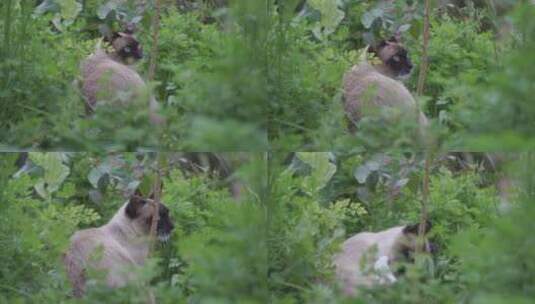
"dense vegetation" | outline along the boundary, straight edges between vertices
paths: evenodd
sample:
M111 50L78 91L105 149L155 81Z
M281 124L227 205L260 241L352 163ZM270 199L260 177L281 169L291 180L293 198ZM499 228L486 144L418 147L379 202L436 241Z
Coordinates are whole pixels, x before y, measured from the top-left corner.
M258 150L268 145L265 130L266 120L264 106L266 102L264 69L266 64L260 48L263 21L255 18L254 25L260 29L243 31L250 20L241 16L255 16L262 5L243 1L224 14L220 22L203 22L202 11L184 12L167 3L161 17L158 44L157 72L153 81L157 98L168 123L160 128L151 125L147 118L146 108L133 107L123 108L106 108L90 119L85 118L84 102L76 81L80 81L79 63L92 52L102 35L99 29L124 30L122 24L137 24L137 34L149 58L153 43L150 25L154 10L152 1L104 1L46 0L36 8L35 1L1 1L2 19L0 26L2 34L0 88L1 126L0 141L6 149L21 148L95 150L106 149L124 151L158 147L174 150ZM141 74L146 76L150 60L145 60L137 66Z
M535 252L531 231L533 227L533 154L507 154L510 166L502 165L501 172L482 167L480 162L467 161L462 167L458 159L446 155L436 158L431 172L429 218L433 223L431 237L440 249L437 256L421 255L395 285L367 290L358 300L345 298L337 287L331 260L344 238L362 231L376 231L397 225L418 222L420 214L421 161L394 154L378 155L302 152L291 154L224 154L236 168L235 173L222 181L208 166L196 173L181 165L185 155L179 153L102 155L86 153L32 153L21 168L20 153L2 154L0 204L2 219L0 226L1 257L0 278L0 301L8 303L73 302L61 258L71 234L77 229L105 224L124 201L128 191L145 185L158 163L164 183L162 200L170 209L176 228L169 243L159 246L140 274L139 281L128 288L112 290L98 285L98 281L90 281L91 287L83 301L89 303L145 303L148 285L156 295L159 303L342 303L511 303L529 303L535 296L532 256ZM515 176L513 187L507 195L496 190L496 180ZM240 181L244 190L239 197L231 196L228 187L229 180Z
M14 151L0 153L0 303L146 303L151 292L159 303L532 303L535 299L535 177L533 84L535 80L535 6L532 0L381 0L1 0L0 5L0 151ZM158 243L129 286L112 290L103 284L100 273L89 273L87 294L81 300L73 297L62 259L74 231L106 224L137 188L147 193L163 180L162 200L169 209L175 228L168 243ZM431 125L415 137L415 122L401 121L393 128L370 116L360 120L357 134L350 133L343 105L342 78L364 56L367 46L399 33L415 67L405 83ZM343 241L358 233L427 221L433 225L428 237L438 248L437 254L419 253L394 285L364 288L355 299L344 295L332 262ZM154 125L145 104L100 107L91 117L86 114L81 87L80 63L88 57L106 34L133 26L147 56L134 65L158 103L165 124Z
M273 118L268 128L272 146L288 150L346 150L361 146L379 149L402 147L408 143L413 146L415 140L400 130L383 130L381 122L362 122L357 136L347 134L347 123L342 105L341 81L344 74L358 61L359 51L381 39L401 31L403 41L416 68L407 82L408 88L415 93L421 65L424 24L424 7L421 1L309 1L304 12L294 19L279 18L275 23L276 37L272 52L273 72L269 74L274 100L269 108ZM429 63L422 95L418 97L420 106L433 125L434 135L438 140L435 144L446 150L479 150L498 149L505 146L515 149L532 147L532 138L526 132L531 129L523 117L531 117L530 88L534 80L530 67L533 63L533 20L534 6L528 4L521 6L522 1L492 1L492 6L483 1L443 1L433 7L430 12L429 45L427 51Z
M163 201L168 207L176 225L170 244L161 246L143 271L137 286L115 292L106 288L92 288L86 299L89 304L99 300L108 303L144 303L147 290L139 287L150 281L158 291L159 303L177 303L215 301L219 300L231 303L238 299L261 302L267 298L265 273L267 254L264 233L263 180L262 155L247 155L233 154L226 157L242 164L232 177L248 181L238 201L230 196L226 180L220 181L216 174L210 179L211 172L195 174L180 167L182 154L164 154L166 166L159 165L165 172ZM1 208L2 220L0 231L2 263L0 269L0 302L66 302L71 289L61 262L61 255L67 248L69 236L79 228L99 226L107 222L122 204L128 199L124 196L137 187L141 187L154 171L155 157L151 154L124 154L107 156L83 153L29 153L28 165L20 170L14 165L19 154L3 154L0 158L2 162Z
M175 150L261 150L269 147L286 150L346 150L356 147L389 148L412 143L413 139L399 130L380 130L375 122L364 123L359 137L347 133L347 123L342 107L341 81L344 74L356 61L361 49L399 31L416 68L406 85L415 92L422 52L424 5L417 1L309 1L297 7L298 1L286 1L283 6L274 1L233 1L229 8L222 1L160 1L162 7L158 39L154 41L154 1L84 0L49 0L43 1L11 0L0 3L2 42L0 49L0 141L5 149L23 148L93 150L131 150L158 147ZM482 150L496 148L496 137L511 147L531 147L532 117L530 86L534 79L532 73L534 36L533 6L525 1L505 1L482 1L443 1L431 7L430 16L429 66L419 105L432 122L437 144L445 149ZM155 127L147 120L146 109L135 108L103 110L91 119L84 118L84 103L79 90L79 63L91 53L104 31L124 29L124 24L135 24L147 57L136 68L146 77L150 59L156 62L156 73L151 83L168 123L163 127Z

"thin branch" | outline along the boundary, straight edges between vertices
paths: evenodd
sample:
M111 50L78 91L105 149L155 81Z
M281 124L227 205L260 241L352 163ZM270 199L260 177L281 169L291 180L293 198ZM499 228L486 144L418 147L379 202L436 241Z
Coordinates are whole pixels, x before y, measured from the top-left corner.
M159 207L161 196L161 179L160 156L159 152L156 158L156 174L155 178L152 192L154 196L152 201L153 207L153 212L151 225L150 230L150 234L152 241L152 246L154 247L156 243L157 235L157 224L159 220Z
M421 252L425 251L425 245L424 236L426 229L426 224L428 220L429 192L429 186L430 172L432 153L432 145L431 141L426 140L425 149L425 153L424 174L422 184L422 196L421 207L420 222L418 234L419 234L420 246L418 246L417 251ZM428 49L430 34L430 0L425 0L424 3L425 7L424 20L422 54L417 87L417 95L421 96L424 91L425 81L428 68ZM420 110L418 105L417 106L418 114Z
M11 27L12 21L12 0L7 0L5 8L4 25L4 48L5 53L4 56L8 57L7 56L11 55L10 52L10 47L11 43L10 42Z
M424 91L425 81L428 68L428 48L430 33L430 0L425 0L425 6L423 32L423 37L422 54L419 74L417 86L417 95L421 96Z
M425 235L426 229L426 224L429 217L428 213L429 199L429 189L430 171L432 154L430 148L427 148L425 155L424 170L424 174L422 184L422 196L420 218L420 223L418 233L421 242L417 249L422 251L419 252L425 252L425 244L423 236Z
M160 0L155 0L154 4L155 6L155 11L152 20L152 45L150 61L149 69L148 74L148 81L152 81L154 78L157 66L158 52L158 46L160 26Z
M150 239L152 248L151 252L153 252L156 246L157 240L157 225L159 221L159 208L161 197L162 186L161 177L162 173L161 162L162 153L157 153L156 156L156 169L155 167L156 174L153 186L152 187L153 199L151 203L153 208L152 220L150 230ZM148 296L147 302L151 304L155 304L156 302L155 296L149 286L148 292L147 296Z

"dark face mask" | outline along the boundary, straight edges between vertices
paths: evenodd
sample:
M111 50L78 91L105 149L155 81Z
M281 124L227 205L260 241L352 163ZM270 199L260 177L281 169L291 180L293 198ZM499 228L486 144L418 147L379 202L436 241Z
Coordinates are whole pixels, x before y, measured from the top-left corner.
M413 66L410 60L407 56L407 55L406 51L402 51L393 56L387 61L387 65L399 76L410 74L411 71Z
M120 57L125 59L130 58L139 59L143 58L143 52L141 46L137 43L133 43L121 49L119 52Z

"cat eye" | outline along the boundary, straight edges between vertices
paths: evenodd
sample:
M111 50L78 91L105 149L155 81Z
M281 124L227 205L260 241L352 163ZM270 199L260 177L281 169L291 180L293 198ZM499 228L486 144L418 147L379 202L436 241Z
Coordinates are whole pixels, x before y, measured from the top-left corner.
M398 62L399 60L400 62L400 56L396 55L394 57L393 55L393 60Z
M131 52L131 48L129 47L125 47L124 50L125 52L130 53Z

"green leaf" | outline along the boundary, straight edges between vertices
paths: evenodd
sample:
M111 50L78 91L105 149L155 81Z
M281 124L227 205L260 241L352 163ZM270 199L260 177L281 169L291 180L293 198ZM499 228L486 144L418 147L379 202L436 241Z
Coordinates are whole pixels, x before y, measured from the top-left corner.
M332 154L328 152L297 152L297 157L312 168L311 175L306 178L308 184L312 190L317 191L323 188L335 174L337 169L335 165L331 163L330 159Z
M139 189L144 196L148 196L152 191L156 177L156 174L154 173L152 174L145 174L142 181L141 182L137 188Z
M379 8L375 8L363 14L361 18L361 22L363 26L367 29L370 29L374 21L379 18L382 18L384 14L383 10Z
M59 5L61 9L61 15L67 22L72 23L76 18L81 11L82 9L82 4L77 2L76 0L56 0Z
M57 194L58 197L64 198L68 198L74 196L76 193L76 189L74 184L70 182L66 182L61 189Z
M40 196L43 198L49 198L50 196L49 192L46 190L45 183L43 180L41 180L35 184L34 187L34 188L39 195Z
M58 152L52 153L30 152L29 157L32 162L44 170L44 176L39 179L35 186L35 188L39 195L45 198L50 198L50 195L58 190L71 171L63 162L63 153Z
M44 0L35 8L34 13L37 15L41 15L47 12L59 12L60 8L58 4L57 4L55 0Z
M405 24L401 25L398 29L398 31L403 33L404 32L408 31L410 29L411 25L412 24Z
M360 166L355 170L354 175L358 182L362 184L365 183L365 182L372 171L370 169L365 163L364 165Z
M118 4L113 1L110 1L100 6L97 11L97 16L101 19L105 19L111 11L116 9Z
M38 16L46 13L51 12L55 13L54 18L53 17L52 22L58 31L63 31L65 27L72 24L82 10L83 7L81 3L80 3L75 0L44 0L40 5L35 8L34 13Z
M344 11L340 10L336 0L311 0L307 2L312 8L320 12L321 16L320 23L314 28L313 33L320 39L322 39L334 32L342 20L344 19L345 15Z
M109 161L105 161L96 167L91 170L87 177L91 184L94 188L99 188L99 182L104 175L109 174L110 174L111 171L111 167Z

